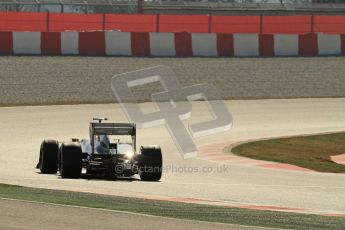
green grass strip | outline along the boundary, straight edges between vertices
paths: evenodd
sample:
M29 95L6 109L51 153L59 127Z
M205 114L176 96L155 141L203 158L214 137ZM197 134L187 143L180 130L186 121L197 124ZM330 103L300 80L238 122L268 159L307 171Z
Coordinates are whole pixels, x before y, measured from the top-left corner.
M310 169L321 172L338 173L345 173L345 165L334 163L329 156L337 155L345 153L345 132L340 133L337 133L318 135L303 136L286 138L282 138L258 141L251 142L239 145L232 149L229 147L223 150L228 153L231 152L237 155L260 160L263 160L290 164Z
M152 215L156 216L205 221L253 226L272 227L278 228L318 230L319 229L344 229L345 225L345 218L291 213L283 212L259 211L246 209L223 207L195 204L191 204L163 201L159 201L144 199L115 196L93 194L89 193L71 192L58 190L40 189L0 184L0 198L6 198L44 202L59 204L115 210Z

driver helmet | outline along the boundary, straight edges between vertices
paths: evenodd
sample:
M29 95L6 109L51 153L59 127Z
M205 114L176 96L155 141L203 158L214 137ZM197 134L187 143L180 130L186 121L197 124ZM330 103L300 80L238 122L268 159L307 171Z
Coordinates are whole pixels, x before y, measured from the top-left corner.
M108 136L106 135L100 135L100 142L101 146L105 148L109 148L110 141Z

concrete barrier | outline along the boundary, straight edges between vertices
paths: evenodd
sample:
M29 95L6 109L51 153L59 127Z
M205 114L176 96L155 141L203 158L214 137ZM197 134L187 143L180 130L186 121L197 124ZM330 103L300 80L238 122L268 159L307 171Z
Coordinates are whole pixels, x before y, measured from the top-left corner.
M274 36L274 47L275 55L278 56L297 56L299 52L298 41L298 35L282 35L278 34Z
M234 56L259 56L259 48L258 35L256 34L234 34Z
M175 45L174 34L172 33L150 33L150 41L151 55L154 56L175 56L176 54Z
M61 35L61 54L71 55L75 55L79 54L78 37L79 33L77 32L62 32Z
M318 34L318 47L319 55L340 55L341 53L341 36L339 35L332 35L322 34Z
M341 55L345 55L345 36L341 34L324 34L320 33L300 34L229 34L203 33L157 33L135 32L105 31L81 32L66 31L68 32L1 32L0 37L3 42L0 46L0 55L64 55L97 56L154 56L161 57L165 56L170 57L177 56L188 57L192 56L213 57L224 56L247 57L253 57L260 56L264 57L275 56L308 56Z
M131 34L127 32L109 31L105 33L106 55L125 56L131 56L132 52L131 51L131 40L130 38Z
M208 34L203 33L199 34L192 34L192 43L193 55L196 56L207 56L209 57L218 56L217 49L217 38L216 34Z
M41 54L41 33L39 32L13 32L13 54L20 54L18 55L25 54L31 54L29 55Z

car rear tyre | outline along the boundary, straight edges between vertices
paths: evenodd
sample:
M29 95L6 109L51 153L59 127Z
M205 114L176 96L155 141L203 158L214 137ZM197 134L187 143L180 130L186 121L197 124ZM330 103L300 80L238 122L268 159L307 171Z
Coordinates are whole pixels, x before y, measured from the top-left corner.
M44 140L41 145L40 151L39 168L42 174L56 174L58 169L58 153L59 149L58 142L54 140Z
M162 155L161 148L158 146L142 146L140 150L139 159L139 173L141 180L146 181L158 181L161 179L162 173Z
M60 173L62 178L78 178L81 176L82 168L82 150L79 144L77 143L70 143L66 144L62 144L60 148L60 160L59 164L60 168Z

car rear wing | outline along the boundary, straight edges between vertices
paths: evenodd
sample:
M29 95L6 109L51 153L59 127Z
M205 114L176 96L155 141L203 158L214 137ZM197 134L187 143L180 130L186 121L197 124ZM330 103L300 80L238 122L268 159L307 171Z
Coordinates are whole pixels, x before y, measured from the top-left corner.
M94 136L97 135L130 135L132 139L134 151L136 151L136 124L132 123L102 123L98 122L100 123L90 123L90 141L92 148L92 153L94 153Z
M136 134L136 125L133 123L90 123L90 133L94 135L126 135L135 136Z

